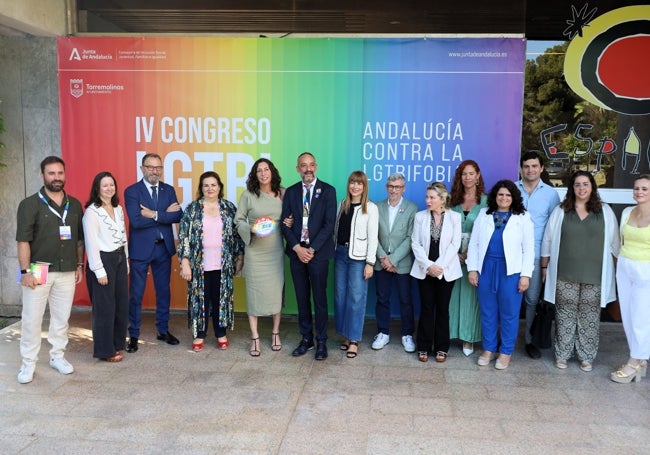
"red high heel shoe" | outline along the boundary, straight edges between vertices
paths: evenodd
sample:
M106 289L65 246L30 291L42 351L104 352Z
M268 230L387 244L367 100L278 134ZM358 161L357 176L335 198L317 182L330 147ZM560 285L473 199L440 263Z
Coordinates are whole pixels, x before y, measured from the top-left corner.
M222 350L226 350L229 346L229 342L226 338L226 340L222 341L217 340L217 345L218 349Z
M195 340L192 344L192 351L197 352L199 352L203 349L204 345L204 340L201 339L201 342L196 342Z

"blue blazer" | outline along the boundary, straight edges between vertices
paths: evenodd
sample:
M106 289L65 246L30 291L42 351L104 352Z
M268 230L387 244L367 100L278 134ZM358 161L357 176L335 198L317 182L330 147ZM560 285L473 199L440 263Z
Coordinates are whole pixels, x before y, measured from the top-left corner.
M334 257L335 251L333 236L336 219L336 191L334 187L317 178L315 186L312 190L311 204L308 222L310 245L317 253L319 259L330 259ZM296 259L298 255L292 250L300 241L302 226L303 200L303 185L301 181L287 188L283 200L281 220L293 215L293 226L289 228L281 222L282 232L286 240L285 250L290 259Z
M147 184L142 180L126 188L124 195L125 206L129 221L129 258L137 260L148 260L152 257L157 233L161 233L167 250L172 257L176 251L174 241L172 224L179 222L182 216L182 211L170 212L165 211L172 204L178 202L174 188L162 182L158 183L158 206L154 207L153 201ZM141 205L158 212L158 221L141 216Z

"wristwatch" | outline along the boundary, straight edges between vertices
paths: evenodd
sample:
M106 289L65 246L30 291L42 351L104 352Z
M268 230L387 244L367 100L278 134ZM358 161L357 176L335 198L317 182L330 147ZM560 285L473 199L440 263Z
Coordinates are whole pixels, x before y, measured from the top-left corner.
M27 274L31 273L31 270L29 269L21 269L20 274L21 272L21 275Z

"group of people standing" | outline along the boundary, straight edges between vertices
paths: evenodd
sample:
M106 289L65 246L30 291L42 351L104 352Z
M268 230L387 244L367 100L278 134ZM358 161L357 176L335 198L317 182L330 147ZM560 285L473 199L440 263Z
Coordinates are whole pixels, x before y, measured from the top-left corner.
M422 361L446 362L452 338L461 340L463 354L471 356L476 342L483 343L478 365L487 366L496 357L496 369L508 368L518 332L522 295L526 308L526 353L532 358L542 357L529 332L540 297L556 305L555 366L564 369L575 354L583 371L590 371L597 353L600 307L616 299L616 279L630 354L628 361L610 376L614 382L629 382L645 375L650 348L649 312L643 302L650 283L650 176L637 178L633 191L637 205L624 211L619 228L611 208L601 201L591 173L575 171L562 204L555 189L541 181L542 159L534 151L521 156L521 181L500 180L487 193L478 163L467 159L458 166L450 190L440 181L427 186L424 211L403 197L407 182L402 174L391 174L386 181L387 198L376 204L369 200L368 178L362 171L353 171L348 178L345 197L337 204L336 189L316 177L318 165L311 152L299 154L296 168L301 180L285 189L273 162L263 157L254 163L237 206L224 198L221 176L212 171L201 174L195 199L182 211L173 187L160 181L163 168L160 156L149 153L142 158L142 180L125 189L125 203L129 224L129 237L115 179L108 171L96 175L83 213L79 202L65 193L65 165L59 157L48 157L41 163L42 189L19 204L17 237L23 297L22 364L17 381L32 382L40 343L40 327L46 302L50 301L50 365L65 375L75 371L63 356L67 340L67 325L76 283L82 281L85 250L88 290L92 303L93 357L110 362L121 362L124 350L134 353L139 347L141 305L149 268L155 285L157 339L176 346L180 341L169 332L171 258L178 253L181 278L188 282L188 320L194 352L203 350L211 319L218 349L228 349L227 329L234 329L234 277L243 273L251 338L249 354L258 358L262 351L257 318L272 317L271 351L281 351L280 320L285 295L284 254L288 256L296 298L301 339L291 355L300 356L315 348L315 360L327 359L328 317L327 292L329 261L334 258L334 304L336 332L343 338L338 348L350 359L357 357L364 326L369 279L375 275L377 333L370 347L378 351L390 342L390 312L393 286L400 304L401 346ZM416 340L411 280L415 278L421 298ZM180 222L176 248L171 226ZM39 283L43 264L47 274Z

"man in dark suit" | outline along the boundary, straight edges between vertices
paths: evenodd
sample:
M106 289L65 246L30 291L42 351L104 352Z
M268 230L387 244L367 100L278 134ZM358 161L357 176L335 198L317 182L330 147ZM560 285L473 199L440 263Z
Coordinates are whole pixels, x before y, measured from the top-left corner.
M163 169L161 157L156 154L147 154L143 157L141 168L143 179L127 188L124 194L125 205L129 220L130 295L129 308L129 341L127 345L127 352L137 352L141 321L141 309L148 271L151 266L156 296L156 325L158 332L157 339L172 345L179 345L179 340L168 331L170 299L171 258L176 252L173 235L172 224L180 222L182 212L174 188L160 181Z
M283 199L282 220L289 218L293 220L291 228L282 223L282 229L286 242L286 253L290 259L290 268L295 290L298 309L299 324L302 340L291 355L300 356L314 348L314 324L317 344L315 360L325 360L328 354L326 345L328 318L328 308L326 291L329 265L329 260L335 256L333 234L336 216L336 192L334 187L316 178L317 165L314 156L307 151L299 155L296 168L302 180L288 188ZM314 322L312 319L310 291L314 301Z

